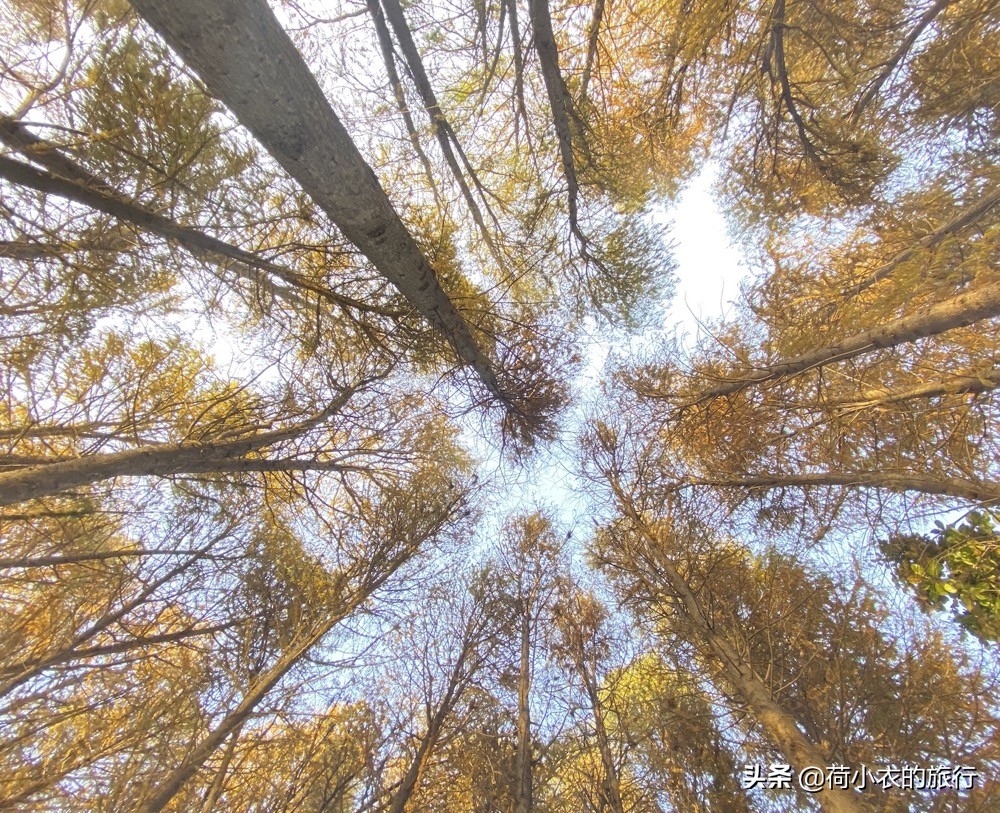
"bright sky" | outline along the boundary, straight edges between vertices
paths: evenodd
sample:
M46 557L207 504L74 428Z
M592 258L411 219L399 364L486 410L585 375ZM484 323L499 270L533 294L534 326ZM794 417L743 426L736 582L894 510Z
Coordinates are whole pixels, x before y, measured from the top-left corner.
M739 284L747 272L741 253L728 237L726 222L712 189L717 179L717 167L710 162L679 196L677 203L656 216L658 221L668 225L676 263L677 287L663 322L663 329L670 333L686 334L689 342L697 336L699 320L711 320L722 316L739 293ZM495 472L504 480L501 501L494 513L501 517L544 507L555 509L556 518L568 528L575 528L575 539L586 537L592 520L586 502L586 486L577 475L573 451L556 448L543 453L526 471L507 480L498 467ZM604 363L611 349L606 339L596 337L584 352L588 364L582 375L581 389L596 388L602 376ZM486 470L501 466L499 460L486 461ZM479 445L472 438L471 445L475 448Z
M695 335L699 320L712 319L724 314L730 303L739 295L739 282L748 273L741 254L729 239L726 222L712 189L717 180L718 165L709 162L681 194L676 205L663 213L659 219L671 225L678 280L676 294L668 314L667 324L679 324L681 331Z

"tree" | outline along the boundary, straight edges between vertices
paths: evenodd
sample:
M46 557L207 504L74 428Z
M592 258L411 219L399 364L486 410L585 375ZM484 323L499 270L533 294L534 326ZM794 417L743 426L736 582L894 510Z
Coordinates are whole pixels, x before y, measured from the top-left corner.
M253 8L221 2L211 5L200 3L166 9L154 3L137 2L135 7L197 71L212 93L222 100L344 233L370 260L376 269L403 293L409 303L449 340L459 357L473 368L485 387L498 399L505 400L496 370L465 322L441 288L434 273L325 98L320 87L270 11L262 2Z
M938 522L930 535L907 536L899 535L883 542L881 548L888 561L894 565L901 585L915 592L921 606L928 610L949 608L958 623L982 641L996 641L1000 632L998 622L997 555L995 516L989 512L973 511L963 521L947 526Z
M725 810L993 810L998 792L993 504L999 500L998 375L997 6L996 0L811 1L484 0L473 4L365 2L10 0L0 14L0 582L0 808L374 813ZM718 167L718 197L752 268L730 318L709 320L690 346L660 322L673 279L661 211L694 174ZM873 768L866 791L827 785L820 794L743 787L740 764ZM976 787L930 792L874 780L880 767L978 770ZM581 493L547 513L535 508L574 449L585 455ZM950 609L979 642L904 603L883 579L886 557L924 608ZM589 376L597 347L613 350L599 388ZM572 533L554 520L573 512Z

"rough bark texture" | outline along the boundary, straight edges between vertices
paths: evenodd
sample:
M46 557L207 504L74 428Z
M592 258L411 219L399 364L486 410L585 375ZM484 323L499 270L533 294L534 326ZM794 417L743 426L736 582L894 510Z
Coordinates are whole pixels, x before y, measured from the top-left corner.
M877 327L844 338L833 344L787 360L749 371L741 378L733 378L708 388L680 403L680 408L690 407L761 384L794 375L830 363L847 360L880 349L887 349L969 325L979 321L1000 315L1000 282L993 282ZM639 394L655 397L664 397L662 393L646 391Z
M493 396L505 401L492 363L441 286L435 274L323 94L322 89L264 0L133 0L134 7L201 78L211 94L223 102L375 267L452 345L460 359L470 365Z
M37 465L0 473L0 507L66 491L96 482L123 476L167 476L177 474L196 474L213 472L319 470L332 468L321 461L248 459L242 457L269 445L255 437L248 440L223 443L192 444L188 443L151 446L111 453L90 455L74 459Z

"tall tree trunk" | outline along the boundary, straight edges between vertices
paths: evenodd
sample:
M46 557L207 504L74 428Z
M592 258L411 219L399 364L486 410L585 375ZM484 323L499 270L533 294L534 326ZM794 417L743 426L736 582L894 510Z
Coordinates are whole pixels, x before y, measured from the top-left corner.
M572 101L560 71L558 53L547 0L529 0L529 11L533 32L534 49L538 57L557 139L564 174L568 190L568 211L571 230L585 252L587 242L580 226L578 206L579 190L573 147L573 133L571 121L573 114Z
M502 259L483 218L480 208L472 193L458 158L460 157L481 195L483 191L475 173L472 169L453 129L440 106L407 23L399 0L381 0L386 19L393 30L414 83L425 107L440 148L452 174L460 189L480 234L499 264Z
M421 163L430 188L436 201L440 204L440 195L430 162L423 148L407 102L405 92L397 70L391 37L386 22L379 0L366 0L368 12L372 19L387 75L400 113L403 119L411 144Z
M290 427L256 434L248 438L216 443L181 443L154 445L117 452L87 455L79 458L45 463L0 473L0 507L57 493L81 486L121 476L165 476L181 473L206 473L218 471L264 471L338 468L338 464L320 461L243 459L248 455L278 443L301 436L344 405L353 391L348 391L321 413Z
M339 623L364 603L416 552L421 540L409 540L407 546L383 560L374 556L360 584L354 589L347 582L340 593L343 603L324 620L320 621L309 631L302 631L272 666L255 677L240 702L221 720L217 726L192 748L178 766L158 785L150 799L138 808L137 813L159 813L200 769L213 753L251 717L257 707L285 675L297 664Z
M942 381L933 381L913 386L896 389L878 388L865 391L856 395L833 399L825 399L821 404L822 408L846 412L861 411L884 405L901 403L912 400L935 398L950 395L973 394L981 394L1000 387L1000 369L995 368L975 375L957 375Z
M271 261L193 228L183 226L118 194L105 183L63 158L53 163L52 169L57 175L42 172L27 164L0 156L0 176L13 183L82 204L178 244L198 258L224 268L229 266L228 261L235 261L234 273L240 278L255 284L262 284L274 296L302 306L306 304L297 293L304 290L342 308L364 312L385 313L382 309L365 302L341 295L284 265ZM14 245L11 254L25 260L54 254L54 250L43 246L34 249L35 257L23 246ZM266 280L256 271L283 282L288 288L276 285L274 279ZM79 179L82 174L92 181L86 184ZM34 159L36 153L30 149L27 154ZM73 178L62 173L67 171Z
M529 609L526 605L522 610L520 629L520 656L518 686L517 740L515 755L515 813L533 813L531 716L529 703L531 682L531 621Z
M419 786L422 777L439 739L444 719L444 707L442 706L432 718L416 752L399 786L391 798L387 813L404 813L406 806Z
M676 483L673 489L677 490L691 486L705 486L725 488L759 489L829 487L881 488L894 491L912 491L956 498L985 505L994 505L1000 502L1000 484L961 478L888 471L847 472L843 471L825 471L821 472L790 474L772 474L711 478L686 478Z
M678 405L679 410L691 407L768 382L785 378L832 363L848 360L877 350L890 348L940 334L1000 315L1000 282L992 282L924 308L916 313L898 318L887 323L844 338L835 343L792 358L748 371L741 378L730 378L682 400ZM658 390L637 389L639 394L649 397L667 398L671 396Z
M151 798L138 808L139 813L157 813L162 810L194 775L198 772L214 751L247 721L255 709L288 671L299 662L324 635L345 615L344 611L292 646L267 670L255 678L238 705L206 736L191 749L179 766L172 771L157 787Z
M132 0L136 9L198 74L213 96L222 101L390 283L448 340L461 360L470 365L492 395L507 404L493 364L440 284L434 272L325 97L314 76L264 0Z
M604 716L604 710L599 697L596 676L588 669L586 664L581 661L577 665L582 677L594 719L595 731L605 779L606 802L612 813L624 813L618 765L611 750L610 740Z

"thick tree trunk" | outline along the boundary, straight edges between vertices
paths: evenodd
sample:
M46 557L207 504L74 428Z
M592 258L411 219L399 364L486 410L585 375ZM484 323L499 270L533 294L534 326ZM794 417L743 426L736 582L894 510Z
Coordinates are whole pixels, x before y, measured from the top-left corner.
M243 457L270 445L263 438L257 437L246 440L223 443L191 444L187 443L150 446L110 453L89 455L78 458L32 466L0 473L0 507L67 491L80 486L118 477L158 476L163 477L178 474L201 474L219 472L311 471L344 469L341 464L318 460L280 459L257 459Z
M325 97L319 85L264 0L132 0L136 9L199 75L211 94L223 102L390 283L448 340L461 360L471 366L492 395L505 402L492 362L477 341L471 329L445 293L436 276Z
M103 480L121 476L166 476L182 473L207 473L219 471L263 471L328 470L346 468L340 464L322 461L291 459L262 460L245 456L279 443L300 437L342 409L362 383L341 392L325 409L295 424L232 441L219 442L162 444L103 454L93 454L74 459L53 461L0 473L0 507L56 493Z
M890 348L940 334L1000 315L1000 282L993 282L925 308L919 312L896 319L886 324L846 337L835 343L784 361L746 372L744 377L728 379L682 401L679 405L680 410L771 381L789 377L827 364L843 361L877 350ZM666 397L663 393L652 391L640 391L641 396Z

